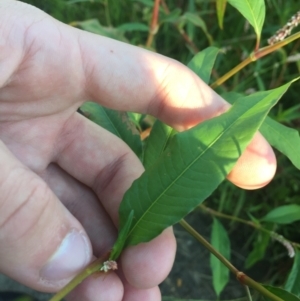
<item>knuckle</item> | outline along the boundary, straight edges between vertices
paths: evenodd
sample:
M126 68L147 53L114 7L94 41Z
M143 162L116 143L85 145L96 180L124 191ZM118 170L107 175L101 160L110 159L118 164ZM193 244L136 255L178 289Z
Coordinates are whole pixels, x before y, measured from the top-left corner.
M50 199L51 192L46 183L25 168L17 168L9 173L5 181L0 181L0 241L4 241L6 245L9 244L13 244L21 238L22 238L34 230L35 226L37 226L40 219L41 219Z

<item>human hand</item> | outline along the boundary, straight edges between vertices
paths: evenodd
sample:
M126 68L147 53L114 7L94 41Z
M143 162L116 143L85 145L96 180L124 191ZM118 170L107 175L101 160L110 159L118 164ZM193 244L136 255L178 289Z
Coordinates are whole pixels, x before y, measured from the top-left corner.
M114 109L151 114L179 130L183 130L225 111L229 105L183 65L173 60L145 50L72 28L57 21L31 6L13 0L2 0L0 4L0 150L0 271L34 289L45 291L57 291L96 256L101 256L110 249L117 236L118 207L124 193L143 171L143 167L138 159L121 140L92 123L75 111L85 100L92 100ZM158 284L166 277L172 266L176 247L172 230L168 229L155 239L148 243L129 248L123 252L120 271L95 278L91 276L68 297L72 300L95 300L152 301L160 299ZM257 188L269 183L277 167L272 149L258 133L228 177L236 185L246 188Z

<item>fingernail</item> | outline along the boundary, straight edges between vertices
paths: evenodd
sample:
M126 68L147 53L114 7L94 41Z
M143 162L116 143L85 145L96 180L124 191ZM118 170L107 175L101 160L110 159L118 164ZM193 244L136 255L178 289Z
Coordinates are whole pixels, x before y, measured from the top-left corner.
M68 278L74 275L82 269L91 261L92 255L92 250L90 242L86 235L82 232L75 229L72 229L63 240L61 244L55 252L51 257L45 266L41 269L40 274L41 278L48 281L60 281Z

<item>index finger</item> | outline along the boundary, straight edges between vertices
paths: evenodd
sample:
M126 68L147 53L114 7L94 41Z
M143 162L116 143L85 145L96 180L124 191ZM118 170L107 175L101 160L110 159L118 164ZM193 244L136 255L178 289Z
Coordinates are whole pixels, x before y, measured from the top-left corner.
M86 89L87 97L103 105L113 109L151 114L166 123L179 130L185 130L205 120L218 115L227 110L231 106L201 80L198 76L182 64L174 60L149 51L107 38L89 33L78 31L79 41L86 79ZM273 178L276 168L276 159L272 148L258 132L237 163L233 171L229 174L228 179L238 186L248 189L254 189L264 186Z

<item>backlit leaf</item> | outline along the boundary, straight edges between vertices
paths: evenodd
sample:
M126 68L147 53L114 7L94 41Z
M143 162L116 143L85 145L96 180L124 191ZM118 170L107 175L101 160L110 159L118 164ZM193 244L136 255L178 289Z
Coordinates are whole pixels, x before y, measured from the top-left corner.
M220 28L223 29L223 21L226 8L226 6L227 0L216 0L216 8L217 12L218 22Z
M255 31L257 37L257 41L256 48L258 48L261 38L261 33L265 17L265 1L263 0L228 0L228 4L229 3L237 9L248 21L253 27Z
M213 247L223 255L226 259L230 260L230 241L227 232L223 226L218 220L214 218L213 222L211 238L211 243ZM212 271L213 281L213 286L218 298L229 280L229 269L217 258L211 253L210 256L210 266Z
M166 150L160 158L133 183L131 187L125 194L119 210L120 220L120 227L124 226L130 212L134 209L134 217L127 241L127 245L133 245L151 240L167 228L180 220L210 195L225 178L252 138L270 109L288 88L290 83L273 90L250 95L239 101L225 114L206 121L184 132L174 135Z
M208 84L210 79L212 70L217 56L219 51L219 49L211 46L207 48L195 55L191 61L189 62L187 66L199 76L204 82Z

